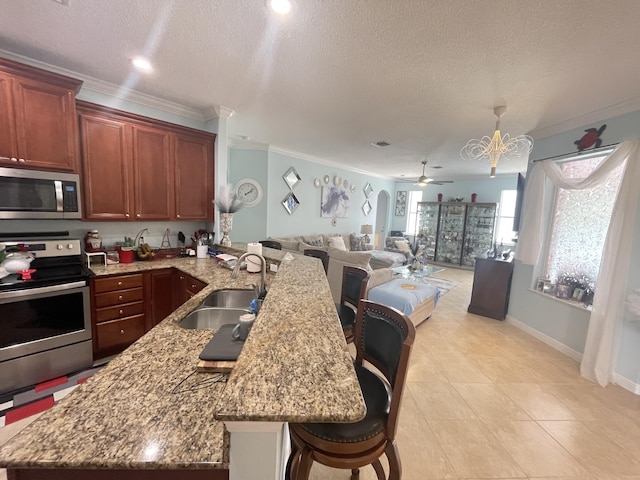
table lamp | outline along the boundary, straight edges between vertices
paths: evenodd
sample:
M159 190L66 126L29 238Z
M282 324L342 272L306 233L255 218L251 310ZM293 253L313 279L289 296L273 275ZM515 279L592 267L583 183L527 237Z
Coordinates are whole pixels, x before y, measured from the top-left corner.
M370 237L367 235L372 234L373 234L373 229L372 225L368 224L366 224L361 226L361 228L360 233L364 235L364 240L367 245L370 241Z

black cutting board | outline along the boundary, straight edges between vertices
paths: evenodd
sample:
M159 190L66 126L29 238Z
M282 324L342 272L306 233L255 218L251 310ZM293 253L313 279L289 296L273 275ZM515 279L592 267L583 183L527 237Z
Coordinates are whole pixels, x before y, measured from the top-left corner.
M236 360L240 353L245 341L233 339L232 332L237 324L226 324L221 326L212 339L205 347L198 357L202 360L209 361L223 361Z

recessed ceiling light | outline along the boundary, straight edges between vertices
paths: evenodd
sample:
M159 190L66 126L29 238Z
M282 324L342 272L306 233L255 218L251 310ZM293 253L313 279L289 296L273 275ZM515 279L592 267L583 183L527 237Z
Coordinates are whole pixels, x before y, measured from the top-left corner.
M377 142L372 142L371 145L376 147L381 148L390 146L390 143L389 143L385 141L379 141Z
M269 0L268 4L273 11L279 14L283 15L288 13L291 9L291 2L288 0Z
M134 66L135 67L140 71L146 72L150 72L153 68L150 62L146 59L142 57L136 57L131 60L131 61Z

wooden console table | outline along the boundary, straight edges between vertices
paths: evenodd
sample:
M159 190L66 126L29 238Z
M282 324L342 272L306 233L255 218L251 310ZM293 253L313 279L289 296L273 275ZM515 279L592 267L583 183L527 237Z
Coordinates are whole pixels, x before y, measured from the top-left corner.
M476 258L475 264L473 286L470 304L469 303L468 312L500 320L504 320L507 313L510 293L510 289L513 270L513 260L511 256L506 259L500 258L488 258L484 255Z

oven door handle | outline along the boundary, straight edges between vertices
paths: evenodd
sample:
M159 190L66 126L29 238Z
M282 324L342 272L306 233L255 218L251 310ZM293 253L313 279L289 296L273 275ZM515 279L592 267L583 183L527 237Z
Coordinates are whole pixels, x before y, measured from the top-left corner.
M88 283L85 281L79 281L57 285L33 288L30 288L22 290L3 292L0 293L0 300L12 299L42 294L63 292L69 290L86 287Z

